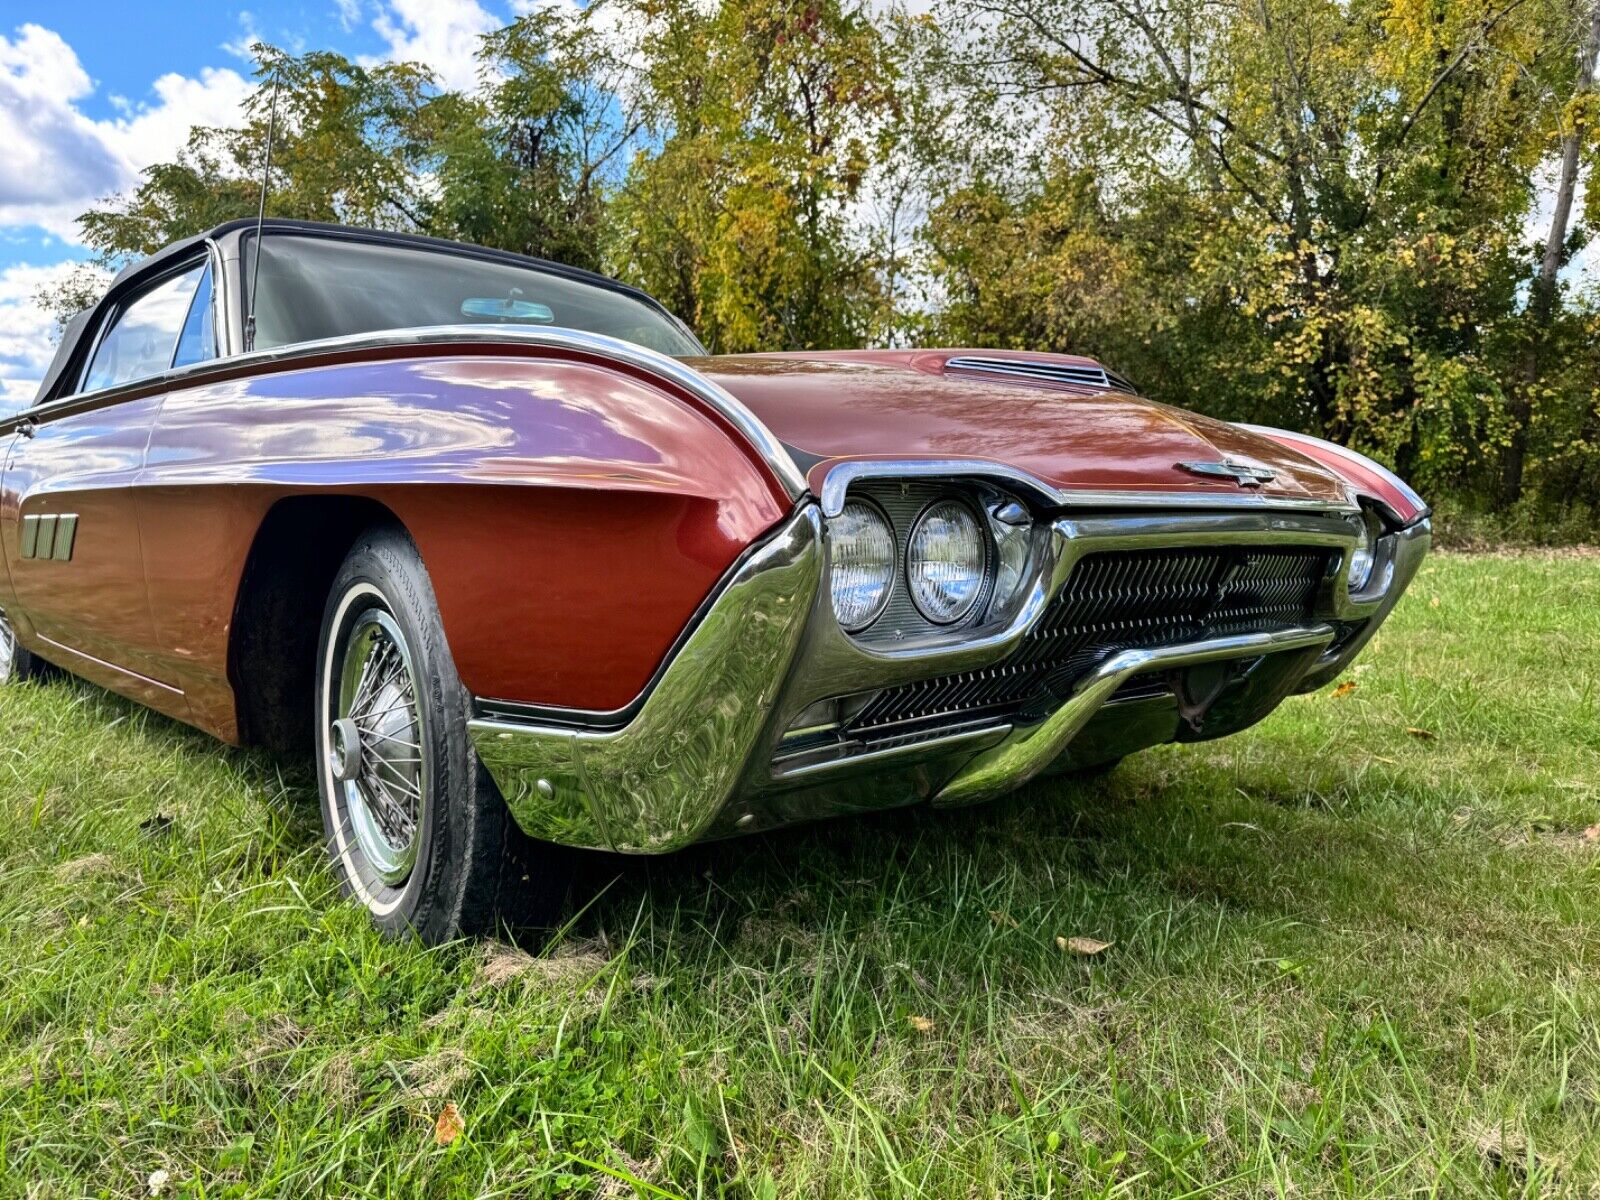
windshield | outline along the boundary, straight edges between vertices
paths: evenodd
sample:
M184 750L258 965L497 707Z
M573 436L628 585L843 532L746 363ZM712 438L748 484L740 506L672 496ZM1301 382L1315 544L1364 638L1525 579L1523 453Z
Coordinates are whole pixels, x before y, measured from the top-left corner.
M696 356L705 352L679 324L653 305L628 293L528 265L513 264L437 250L327 237L267 234L261 259L254 348L263 349L332 337L425 326L473 324L547 325L613 336L672 356Z

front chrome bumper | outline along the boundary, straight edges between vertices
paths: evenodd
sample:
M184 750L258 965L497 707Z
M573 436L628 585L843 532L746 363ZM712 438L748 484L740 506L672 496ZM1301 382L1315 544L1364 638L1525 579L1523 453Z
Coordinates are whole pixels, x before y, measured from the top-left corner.
M1404 591L1431 542L1427 521L1386 538L1385 588L1379 596L1350 596L1340 575L1329 580L1314 620L1295 627L1115 653L1079 681L1064 702L1043 721L952 729L948 734L821 761L778 756L785 734L809 705L829 697L989 666L1002 660L1040 615L1082 555L1100 550L1176 545L1297 543L1349 549L1355 537L1346 514L1249 513L1063 516L1045 526L1036 586L1006 627L953 648L872 650L845 636L831 616L823 515L809 502L735 567L626 723L603 729L577 714L486 715L468 724L474 745L522 828L532 836L565 844L633 853L662 853L705 840L836 814L913 803L966 804L999 796L1050 769L1086 736L1126 751L1181 737L1216 735L1179 726L1177 714L1119 702L1118 691L1137 676L1181 673L1210 663L1237 663L1248 702L1221 724L1224 734L1262 717L1292 692L1324 684L1348 664Z

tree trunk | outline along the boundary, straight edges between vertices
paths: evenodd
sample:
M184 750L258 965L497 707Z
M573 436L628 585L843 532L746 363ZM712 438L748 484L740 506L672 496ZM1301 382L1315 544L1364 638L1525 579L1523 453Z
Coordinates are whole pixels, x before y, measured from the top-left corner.
M1541 377L1544 353L1556 312L1561 255L1567 239L1580 167L1580 151L1584 130L1576 119L1563 135L1561 163L1552 218L1539 271L1532 288L1529 306L1530 336L1521 383L1512 407L1513 425L1512 441L1505 457L1501 499L1504 504L1515 504L1523 494L1525 463L1536 388ZM1593 90L1597 56L1600 52L1600 0L1596 0L1589 14L1588 28L1579 51L1577 79L1573 95L1574 102Z

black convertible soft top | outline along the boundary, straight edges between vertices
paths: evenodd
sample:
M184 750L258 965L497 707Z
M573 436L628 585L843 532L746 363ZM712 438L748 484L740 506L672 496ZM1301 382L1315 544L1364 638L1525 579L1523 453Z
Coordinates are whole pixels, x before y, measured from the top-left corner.
M148 257L126 266L118 273L100 300L70 321L35 396L34 405L56 397L63 377L73 372L81 362L84 336L99 326L96 318L118 302L129 289L137 286L146 278L159 275L209 241L226 244L255 229L257 222L253 217L235 219L170 245ZM268 217L262 224L264 232L297 232L349 237L426 249L443 250L516 265L529 266L629 295L671 316L660 302L641 290L595 272L526 255L417 234L368 229L331 223Z

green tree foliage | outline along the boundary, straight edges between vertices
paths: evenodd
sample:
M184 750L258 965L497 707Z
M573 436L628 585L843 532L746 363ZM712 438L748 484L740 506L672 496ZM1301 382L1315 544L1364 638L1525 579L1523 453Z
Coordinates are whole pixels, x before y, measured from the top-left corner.
M644 0L631 13L643 28L651 140L639 149L617 204L622 226L618 263L627 274L675 305L714 349L727 351L856 346L869 330L881 284L874 256L850 227L848 219L895 108L894 70L886 40L860 6L829 0L730 0L711 8L691 0Z
M597 0L581 9L539 7L483 40L479 87L449 93L418 65L358 66L336 55L259 49L261 82L239 130L196 129L175 161L150 167L137 189L84 215L85 236L109 266L255 208L272 78L281 84L269 206L271 213L433 233L609 271L647 288L694 325L717 352L924 342L1067 350L1100 355L1160 399L1225 416L1303 428L1354 445L1396 465L1430 491L1482 507L1521 505L1526 513L1600 510L1600 295L1575 291L1564 270L1600 216L1600 189L1586 187L1599 155L1593 61L1600 50L1600 0L952 0L920 17L853 0ZM82 301L80 280L54 298L64 309Z

